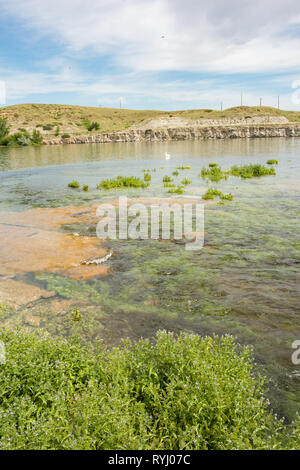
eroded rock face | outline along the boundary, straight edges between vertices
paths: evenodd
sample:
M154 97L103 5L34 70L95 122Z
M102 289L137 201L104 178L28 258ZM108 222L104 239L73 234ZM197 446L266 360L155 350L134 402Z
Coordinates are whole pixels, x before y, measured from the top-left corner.
M127 131L89 135L73 136L67 139L56 138L45 142L51 145L67 143L70 144L98 143L126 142L130 142L182 140L224 139L229 138L290 137L300 137L300 125L288 123L276 124L272 122L269 124L251 124L243 123L223 124L221 125L216 123L213 125L195 124L191 126L169 127L164 126L151 128L133 128Z

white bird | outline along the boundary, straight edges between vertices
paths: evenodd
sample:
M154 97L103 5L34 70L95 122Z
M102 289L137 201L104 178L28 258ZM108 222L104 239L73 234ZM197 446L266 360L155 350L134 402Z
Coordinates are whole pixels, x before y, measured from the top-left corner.
M171 156L169 153L165 152L165 159L168 160L172 157Z

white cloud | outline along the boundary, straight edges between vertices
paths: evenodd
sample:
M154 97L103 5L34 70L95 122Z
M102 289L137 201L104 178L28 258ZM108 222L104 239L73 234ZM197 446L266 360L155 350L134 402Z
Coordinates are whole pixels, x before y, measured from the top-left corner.
M92 54L100 56L109 54L113 63L133 70L144 71L180 70L191 71L213 71L225 73L277 71L300 67L299 49L300 39L289 34L289 25L298 25L300 21L300 3L296 0L255 0L249 1L231 0L166 0L54 0L50 2L46 0L0 0L2 14L20 18L28 28L33 28L42 35L50 35L67 48L69 54L75 53L85 55Z

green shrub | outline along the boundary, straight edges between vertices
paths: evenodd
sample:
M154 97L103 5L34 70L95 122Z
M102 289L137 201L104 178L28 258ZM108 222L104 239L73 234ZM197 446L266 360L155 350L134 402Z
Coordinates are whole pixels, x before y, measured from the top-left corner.
M100 127L99 123L95 121L91 121L88 119L83 119L83 125L85 126L88 131L98 130Z
M5 118L0 117L0 140L7 136L9 133L9 128L10 128L7 122L7 119Z
M178 176L179 174L180 173L176 170L172 172L173 177L174 176Z
M51 124L47 124L42 126L43 130L52 130L53 128L53 126Z
M70 135L67 133L65 133L61 135L62 140L63 139L67 139L70 138Z
M41 144L43 140L43 137L39 130L34 129L32 132L32 134L31 139L33 143L37 144Z
M69 183L68 182L68 187L78 189L76 188L80 188L80 183L77 181L75 180L73 181Z
M269 165L273 165L274 164L278 165L278 160L274 159L271 159L267 161L268 166Z
M55 136L59 136L60 131L60 127L58 125L55 130Z
M0 449L83 449L92 450L111 449L204 450L247 449L299 449L300 421L288 429L268 410L268 403L264 396L264 378L254 376L252 351L248 348L237 345L231 337L202 337L182 333L177 339L172 333L159 332L153 343L143 339L134 345L127 340L121 347L108 351L101 348L95 351L75 340L55 339L36 333L27 334L21 331L1 330L0 337L6 348L6 364L0 365ZM80 323L84 319L80 313Z
M98 122L94 121L92 122L91 122L87 128L88 131L99 130L100 126Z
M209 167L211 168L220 166L219 165L219 164L214 162L210 162L212 163L209 163Z
M97 186L98 189L103 189L107 190L114 189L127 188L131 187L138 188L145 188L149 186L149 183L144 182L144 181L139 178L133 176L129 177L118 176L116 179L109 179L101 181Z

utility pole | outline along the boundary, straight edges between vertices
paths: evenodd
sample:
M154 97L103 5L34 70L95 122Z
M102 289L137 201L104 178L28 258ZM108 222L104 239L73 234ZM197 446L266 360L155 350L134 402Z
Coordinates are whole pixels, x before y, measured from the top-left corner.
M243 106L243 92L241 92L241 106Z
M280 96L278 96L278 110L280 107Z
M262 105L262 98L260 98L260 108Z
M122 99L120 99L120 110L122 107Z
M223 102L221 102L221 112L223 109Z

